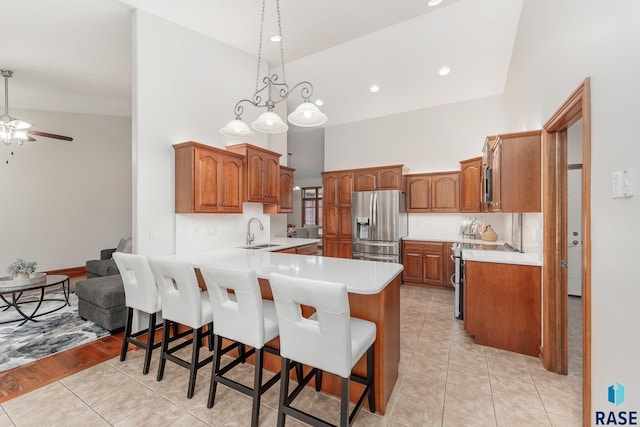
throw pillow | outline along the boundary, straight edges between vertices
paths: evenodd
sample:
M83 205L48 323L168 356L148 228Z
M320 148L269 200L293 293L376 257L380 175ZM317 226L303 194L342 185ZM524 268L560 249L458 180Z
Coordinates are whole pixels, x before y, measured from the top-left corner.
M116 252L131 253L132 253L132 239L131 237L126 239L122 238L120 240L116 249Z

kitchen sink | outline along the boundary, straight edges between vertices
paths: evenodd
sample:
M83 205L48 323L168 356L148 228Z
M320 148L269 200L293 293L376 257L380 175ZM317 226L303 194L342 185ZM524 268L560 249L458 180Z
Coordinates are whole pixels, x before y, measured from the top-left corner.
M263 244L253 245L249 246L245 246L242 248L247 249L251 249L253 250L262 249L275 247L282 246L281 244L265 243Z

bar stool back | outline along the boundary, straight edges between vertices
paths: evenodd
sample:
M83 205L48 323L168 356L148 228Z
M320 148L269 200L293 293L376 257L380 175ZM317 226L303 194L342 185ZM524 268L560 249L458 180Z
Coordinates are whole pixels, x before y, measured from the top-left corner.
M240 269L215 266L201 266L200 270L206 284L213 309L214 327L214 362L209 395L208 408L213 407L218 382L252 397L253 405L251 427L258 427L261 395L278 381L280 373L276 374L264 384L262 383L264 350L274 354L279 354L277 349L265 345L278 336L278 324L273 301L263 300L255 271L248 269ZM229 371L254 353L256 355L253 387L250 388L223 375ZM239 357L225 366L221 366L221 356L233 347L240 347ZM235 341L235 345L222 349L222 337ZM244 352L243 344L253 347L249 352Z
M120 358L121 361L125 361L129 343L135 345L145 350L145 358L143 368L143 375L148 373L153 350L161 345L161 342L154 343L155 336L157 315L161 310L161 303L155 279L145 256L119 252L114 252L113 257L120 272L125 292L125 303L128 309L123 342ZM148 328L132 334L133 309L141 311L148 315ZM146 343L138 339L144 333L148 334Z
M314 426L325 426L330 425L325 421L295 408L290 405L302 389L319 370L329 372L341 377L341 403L340 426L351 425L367 396L371 412L375 412L373 347L376 337L376 326L373 322L351 317L346 284L292 277L273 272L269 277L275 303L280 332L280 352L283 359L283 366L281 372L288 372L290 360L314 367L296 388L289 394L289 383L287 374L281 375L281 385L278 415L278 426L284 426L286 414ZM350 379L365 385L364 390L351 414L348 413ZM367 353L367 378L350 374L352 368L365 353ZM310 306L316 308L316 313L308 319L303 317L301 305Z
M162 312L164 323L161 358L158 371L157 380L162 380L167 359L190 370L187 398L192 398L194 393L197 370L213 360L212 355L199 362L199 353L203 334L202 330L203 326L208 325L209 349L212 350L213 313L208 294L199 288L194 268L191 264L182 262L154 260L150 258L149 263L157 283L162 305ZM190 327L193 337L189 340L178 343L170 348L169 327L170 321ZM177 357L173 353L191 344L192 346L192 356L190 361Z

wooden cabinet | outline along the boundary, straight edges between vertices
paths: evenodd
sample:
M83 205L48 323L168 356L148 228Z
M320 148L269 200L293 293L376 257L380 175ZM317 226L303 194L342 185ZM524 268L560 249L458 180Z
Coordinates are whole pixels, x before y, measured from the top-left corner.
M465 330L475 338L475 343L529 355L535 357L539 356L541 341L541 267L534 266L465 261L463 297Z
M487 169L491 170L491 190L487 201L488 211L517 212L541 212L541 131L531 131L518 133L506 134L488 138L483 151L483 162L489 165Z
M354 186L354 171L345 171L323 172L323 255L332 257L351 258L351 249L352 243L351 228L351 196Z
M278 188L279 186L279 195L277 204L263 204L263 213L269 214L280 213L293 213L293 191L294 175L295 169L283 166L280 166L279 179Z
M405 240L403 243L403 281L411 283L437 285L450 287L450 279L449 272L451 268L449 261L449 244L441 242L429 242Z
M354 181L355 179L354 191L392 190L403 190L403 178L402 173L403 169L403 165L395 165L397 166L392 166L372 168L354 170Z
M407 212L459 212L459 199L460 173L456 171L454 172L448 172L405 175L405 184L407 191Z
M311 243L313 244L309 244L296 247L296 254L305 255L317 255L318 253L318 247L317 243Z
M476 157L476 158L460 161L460 212L482 212L483 191L482 170L482 157Z
M174 145L175 155L175 213L242 213L242 192L244 176L244 157L217 148L191 141Z
M278 203L279 189L280 163L279 162L280 154L266 149L248 144L238 144L225 147L230 151L245 156L246 181L244 191L244 200L249 202L270 203Z

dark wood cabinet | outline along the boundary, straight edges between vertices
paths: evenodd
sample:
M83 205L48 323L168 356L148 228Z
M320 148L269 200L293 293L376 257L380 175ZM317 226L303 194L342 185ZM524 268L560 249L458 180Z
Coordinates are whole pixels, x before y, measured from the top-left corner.
M345 171L323 172L323 255L332 257L351 258L352 235L351 234L351 194L354 190L354 171Z
M280 213L293 213L293 195L294 177L295 169L283 166L280 166L279 179L278 185L279 191L278 203L276 204L269 203L263 205L263 213L269 214Z
M403 243L403 282L434 285L451 287L448 274L451 268L448 261L449 247L447 243L441 242L430 242L406 240Z
M541 131L510 133L487 138L483 151L483 164L485 164L484 174L491 170L491 183L490 200L486 204L486 210L494 212L541 212Z
M354 178L355 182L354 187L354 191L392 190L403 190L403 177L402 173L403 169L403 165L397 165L395 166L389 166L354 170Z
M464 272L464 329L475 338L475 343L538 357L540 352L541 338L541 267L535 266L466 261Z
M280 163L279 162L280 154L266 149L248 144L238 144L227 146L227 150L245 156L246 181L244 195L245 201L251 202L268 203L278 203L279 189Z
M244 156L234 154L221 149L191 141L174 145L175 155L175 213L242 213L242 191L244 176Z
M476 158L460 161L460 212L473 212L475 213L482 212L483 189L482 172L482 157L476 157Z
M460 173L456 171L450 172L433 173L405 175L405 184L407 191L407 212L423 213L428 212L459 212L459 201Z

